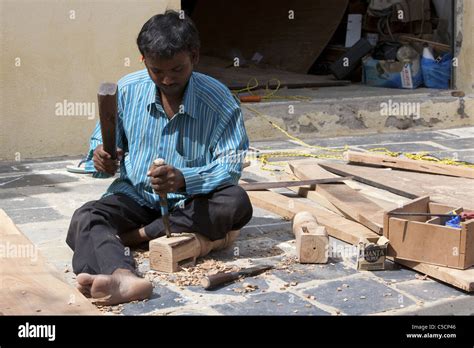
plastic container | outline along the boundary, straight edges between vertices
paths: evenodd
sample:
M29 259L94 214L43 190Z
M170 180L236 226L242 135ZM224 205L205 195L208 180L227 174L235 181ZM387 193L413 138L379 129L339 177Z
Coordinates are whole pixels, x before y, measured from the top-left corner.
M448 89L450 86L452 63L452 53L445 53L440 59L436 60L428 58L422 57L421 63L424 85L429 88L444 89Z

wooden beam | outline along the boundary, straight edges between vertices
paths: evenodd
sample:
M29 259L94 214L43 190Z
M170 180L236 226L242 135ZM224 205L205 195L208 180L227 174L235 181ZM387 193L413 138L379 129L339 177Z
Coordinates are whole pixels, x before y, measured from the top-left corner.
M0 257L0 312L4 315L68 315L72 314L89 315L99 315L100 311L75 288L64 281L59 273L52 269L46 262L37 249L18 229L4 211L0 209L0 235L4 248L3 253Z
M400 41L408 41L408 42L412 41L429 44L430 45L441 51L446 52L452 51L450 45L445 44L437 42L419 38L406 35L402 35L398 37Z
M344 184L322 184L316 186L316 192L323 196L333 205L345 215L367 227L378 234L382 234L383 228L383 209L372 201L357 191ZM331 173L326 174L327 172L316 164L312 165L305 165L293 163L289 166L300 180L318 179L322 176L326 176Z
M351 151L344 152L344 158L351 163L355 163L373 165L394 168L411 171L422 172L433 174L437 174L474 179L474 169L467 167L441 164L420 160L421 161L404 158L400 158L374 153L367 153Z
M268 191L249 191L248 194L253 205L258 207L275 213L288 220L292 219L297 212L304 211L309 211L318 221L318 223L326 227L329 235L352 244L357 244L361 238L371 238L378 237L378 235L359 223L352 221L328 211L305 203L299 198L290 198L274 192Z
M299 160L288 162L289 167L296 178L304 177L305 171L310 170L311 172L311 176L318 179L340 178L338 176L322 168L318 165L319 161L310 159L303 160ZM319 204L329 210L339 215L350 218L346 215L322 195L315 191L316 185L311 186L305 186L289 187L288 189L298 194L299 196L307 198Z
M299 180L286 181L264 182L251 182L239 184L243 189L247 191L254 191L265 190L275 188L280 188L296 186L314 185L319 184L328 183L341 182L345 180L350 180L350 177L345 177L343 178L339 177L334 178L322 179L315 180L309 179L311 180Z
M474 267L464 270L455 269L418 262L398 259L395 259L395 263L396 262L414 270L427 275L433 278L449 284L453 286L468 292L474 292Z
M297 186L295 187L288 187L288 189L298 194L298 196L310 199L310 200L319 204L325 208L341 216L350 218L347 216L335 206L326 198L317 192L309 186Z
M320 161L310 160L301 160L297 161L293 161L288 163L291 170L297 178L310 177L316 179L321 179L338 178L341 176L336 175L329 171L324 169L319 165Z
M260 191L258 192L248 192L253 205L273 212L287 219L291 219L298 211L309 211L317 218L319 223L326 226L329 235L336 238L352 244L357 244L361 236L378 238L378 235L361 225L339 216L326 211L320 208L313 207L306 203L301 202L299 199L292 199L277 193L269 191ZM394 259L394 261L414 270L451 285L468 292L474 291L474 268L463 270L459 270L440 266L404 260Z
M462 207L466 209L472 210L473 204L472 197L474 197L474 186L471 179L445 176L387 169L372 168L353 165L324 162L319 164L321 167L336 174L346 176L353 176L354 180L389 191L407 198L413 199L424 196L429 196L434 201L453 206Z
M329 184L317 185L316 191L325 197L334 205L345 214L351 217L353 220L358 222L380 235L383 233L383 209L365 197L357 191L344 184L339 185Z

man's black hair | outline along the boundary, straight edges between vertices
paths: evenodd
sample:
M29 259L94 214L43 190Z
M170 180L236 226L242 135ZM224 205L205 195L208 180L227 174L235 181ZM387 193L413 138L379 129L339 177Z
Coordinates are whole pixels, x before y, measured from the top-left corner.
M200 41L198 32L194 24L190 18L183 13L181 14L175 11L169 10L163 14L159 14L152 17L145 23L140 32L137 39L137 43L139 50L144 57L161 58L169 59L178 53L185 51L189 52L200 49Z

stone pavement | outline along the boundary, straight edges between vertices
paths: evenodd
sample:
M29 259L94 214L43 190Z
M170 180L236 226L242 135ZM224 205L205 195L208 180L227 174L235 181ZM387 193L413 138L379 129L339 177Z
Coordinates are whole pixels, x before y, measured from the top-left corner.
M351 245L331 238L332 254L327 265L301 265L294 262L295 246L290 223L269 212L255 208L253 219L242 231L235 245L229 249L211 253L205 260L213 258L223 265L247 266L266 263L278 265L278 268L256 277L233 283L211 292L203 290L199 285L183 286L172 277L150 272L146 252L137 251L139 272L154 280L155 288L152 298L148 300L104 309L109 314L120 313L128 315L337 315L400 314L427 314L438 315L461 314L474 315L473 296L450 286L430 279L424 279L420 274L387 262L389 270L376 272L359 272L354 269L355 260L354 249ZM66 166L77 163L77 158L56 158L23 162L0 162L0 205L52 265L62 272L68 282L74 283L74 276L71 271L71 252L65 243L65 236L73 211L86 202L100 197L113 179L94 179L87 175L70 174L65 170ZM426 151L438 156L454 156L461 160L474 162L474 127L434 131L370 135L338 138L305 140L309 143L337 148L347 144L358 148L385 147L394 151ZM282 150L301 149L293 141L254 142L252 146L262 149Z

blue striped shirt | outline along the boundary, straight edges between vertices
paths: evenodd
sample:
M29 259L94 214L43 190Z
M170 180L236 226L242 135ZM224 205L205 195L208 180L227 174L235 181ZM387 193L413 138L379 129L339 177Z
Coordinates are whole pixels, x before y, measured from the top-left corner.
M117 146L124 150L125 155L120 164L120 176L112 183L103 197L115 193L122 193L131 197L141 205L159 209L159 197L152 189L150 178L146 175L154 159L162 158L169 164L177 168L183 173L186 187L184 193L169 193L167 197L170 209L194 195L209 193L221 185L230 184L237 184L241 174L243 160L248 148L248 141L240 106L227 87L216 80L201 73L193 72L185 90L180 111L170 120L161 106L158 90L145 69L122 77L118 84ZM90 148L88 159L92 159L94 150L102 141L100 126L98 122L90 141ZM98 173L97 177L103 177L104 173Z

